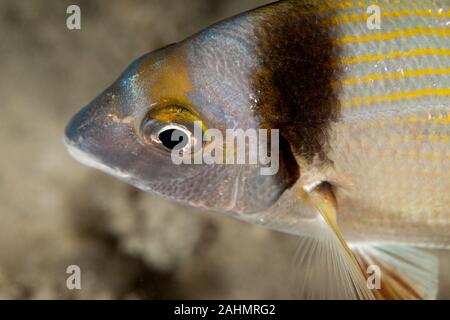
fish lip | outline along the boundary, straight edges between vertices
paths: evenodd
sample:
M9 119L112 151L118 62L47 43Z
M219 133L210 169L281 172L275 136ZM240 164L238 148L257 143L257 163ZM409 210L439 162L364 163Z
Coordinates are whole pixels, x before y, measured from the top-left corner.
M98 159L89 153L81 149L79 143L76 143L65 135L63 138L63 143L70 156L79 162L89 167L97 168L97 167L102 165L104 166L99 159Z
M69 154L73 158L77 161L84 165L101 171L107 174L118 178L124 180L128 181L132 178L130 174L124 172L117 168L110 167L104 164L101 160L90 153L86 151L81 149L78 144L69 139L65 134L63 138L63 143Z

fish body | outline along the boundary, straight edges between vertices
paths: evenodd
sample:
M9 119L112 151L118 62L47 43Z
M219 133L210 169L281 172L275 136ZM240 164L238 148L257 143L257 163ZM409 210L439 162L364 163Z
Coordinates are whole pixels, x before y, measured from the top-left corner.
M450 240L450 15L448 11L449 1L380 1L379 5L381 18L380 29L368 30L365 24L369 15L365 11L369 6L348 6L344 4L337 14L333 13L332 24L336 26L335 42L339 52L336 63L341 69L335 83L340 107L338 120L330 124L328 146L326 156L331 162L317 173L335 186L334 191L339 209L338 222L344 234L349 241L393 242L435 247L449 247Z
M142 189L188 205L227 213L243 220L302 236L302 265L318 265L318 272L306 278L317 283L315 287L303 286L304 297L373 298L430 298L436 296L437 262L434 258L411 247L449 248L450 244L450 17L448 0L353 2L304 0L278 2L223 21L181 42L143 56L130 65L115 83L75 116L67 126L65 142L71 154L84 163L104 171ZM279 130L279 170L273 175L260 175L260 169L268 164L237 164L211 163L175 165L169 156L174 147L165 141L166 134L177 131L190 146L197 142L191 135L195 121L201 121L201 130L256 129ZM368 291L360 271L375 261L387 272L382 288L375 292ZM417 265L427 266L426 271L418 270ZM226 150L227 145L214 142Z

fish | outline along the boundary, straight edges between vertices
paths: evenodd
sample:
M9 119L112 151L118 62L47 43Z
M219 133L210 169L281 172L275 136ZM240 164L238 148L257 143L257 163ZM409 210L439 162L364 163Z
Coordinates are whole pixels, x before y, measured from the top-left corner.
M260 7L219 22L184 40L144 55L133 62L114 83L72 118L66 127L64 142L70 154L81 163L100 170L142 190L188 206L228 215L240 220L294 235L299 238L298 260L298 297L305 299L436 299L439 285L439 259L429 249L450 249L450 16L448 0L399 1L345 1L285 0ZM277 170L272 174L261 174L267 163L173 163L172 154L183 154L188 158L205 151L203 138L211 129L223 134L230 130L264 130L278 133L277 152L270 155L270 163L277 161ZM217 150L233 150L228 142L211 142ZM201 131L200 138L193 134L196 128Z

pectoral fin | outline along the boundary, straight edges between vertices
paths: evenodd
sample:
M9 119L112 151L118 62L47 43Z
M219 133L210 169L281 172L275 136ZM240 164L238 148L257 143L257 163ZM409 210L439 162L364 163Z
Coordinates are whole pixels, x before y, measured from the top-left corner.
M336 223L336 204L332 193L328 186L324 185L318 187L306 195L307 199L318 213L316 221L311 222L311 236L302 238L299 245L298 252L298 259L300 267L298 269L298 280L302 284L299 290L300 297L307 299L374 299L374 296L367 286L366 280L361 270L359 265L341 234Z
M336 221L336 203L329 185L323 183L309 193L310 201L318 210L337 240L333 243L328 240L328 245L330 249L330 254L335 254L339 252L341 261L336 268L329 268L335 272L345 267L355 290L355 297L364 299L373 296L378 299L436 299L438 288L438 260L436 256L419 249L405 246L387 245L383 246L375 245L361 245L349 247L341 234ZM339 280L336 285L342 286L343 281L336 276Z
M436 299L438 288L438 258L434 255L426 252L422 250L410 247L391 245L379 246L359 245L353 247L353 251L361 266L365 269L375 266L375 268L371 268L373 272L379 272L380 279L379 284L380 288L373 290L375 295L379 299Z

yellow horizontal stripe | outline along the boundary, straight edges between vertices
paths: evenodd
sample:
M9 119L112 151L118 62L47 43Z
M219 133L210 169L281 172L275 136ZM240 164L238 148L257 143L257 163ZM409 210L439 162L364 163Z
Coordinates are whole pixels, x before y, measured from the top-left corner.
M358 149L366 150L371 150L371 155L380 159L397 159L402 158L420 160L435 160L439 161L446 160L450 160L450 153L440 152L432 152L410 151L384 150L375 149L371 148L366 145L359 144L353 144L351 145L347 146L353 150Z
M393 175L400 176L418 176L431 178L435 178L450 177L450 172L442 171L428 171L422 170L424 171L414 170L415 171L407 170L393 170L395 171L391 174Z
M390 175L401 176L410 176L408 177L415 176L436 177L445 177L450 176L450 172L442 170L443 171L424 169L425 170L413 169L404 169L394 168L390 174Z
M408 10L406 9L401 11L381 12L381 16L385 18L395 19L398 18L419 16L420 17L430 17L441 18L450 17L450 12L439 10L434 10L430 9L426 10ZM340 25L345 23L362 22L366 22L370 15L366 13L359 15L355 14L349 15L341 15L333 18L326 22L325 21L325 25L334 26Z
M323 13L334 9L338 9L338 8L343 10L348 8L352 8L356 5L350 1L344 1L332 3L331 2L327 2L325 1L323 6L320 6L319 9L319 13Z
M419 160L417 159L434 160L449 160L450 158L450 154L433 153L411 152L393 152L391 153L387 152L383 152L380 157L383 158L403 158L412 159Z
M352 132L361 132L367 130L381 130L387 127L394 126L398 126L406 124L431 125L441 125L445 126L450 124L450 112L448 115L428 116L421 116L419 117L413 116L405 118L378 119L377 119L356 124L352 122L345 123L346 129Z
M432 170L426 169L422 170L414 169L415 170L407 169L401 169L395 168L395 173L393 172L392 174L400 175L413 176L422 176L430 178L441 178L450 177L450 172L445 170L445 168L442 168L442 170ZM446 179L447 183L449 183L450 179Z
M450 112L447 116L443 116L433 117L430 116L426 117L410 117L406 119L407 122L412 123L417 123L417 122L421 123L425 123L430 122L436 124L450 124Z
M388 144L392 145L410 142L429 142L442 143L446 143L450 142L450 136L444 136L431 134L429 135L405 135L385 136L381 136L377 138L379 139L373 140L369 140L379 146ZM347 147L351 149L364 148L368 147L367 142L365 143L349 143Z
M416 56L435 55L450 55L450 49L425 48L423 49L417 49L406 51L400 51L392 52L384 54L371 55L367 56L351 57L340 59L336 62L339 64L354 64L364 62L369 62L380 61L389 59L402 58L407 58Z
M389 102L408 99L413 99L424 96L436 95L439 96L445 96L450 95L450 89L446 88L442 88L438 89L423 89L411 92L400 92L382 96L378 96L358 97L347 100L342 102L342 108L350 108L358 105L369 104L380 102Z
M380 3L372 2L367 2L359 1L354 3L350 1L342 1L330 2L324 1L322 5L318 7L319 11L319 13L323 13L329 11L338 9L343 10L356 7L362 8L366 8L372 5L379 5L380 7ZM413 3L409 3L410 6Z
M373 1L371 2L359 1L355 2L349 1L337 1L335 2L319 1L320 5L321 4L318 8L319 12L322 13L333 10L338 9L345 10L345 9L357 7L362 8L367 8L372 5L377 5L383 8L385 5L396 6L403 6L407 5L409 7L419 7L419 2L407 0L409 1L405 1L391 2L386 2L382 3ZM421 0L420 6L424 6L424 4L432 6L434 4L432 3Z
M392 144L400 143L405 142L444 142L442 143L450 142L450 136L443 136L431 134L429 135L415 135L393 136L388 138L388 142Z
M375 41L384 41L402 37L412 37L422 35L445 36L450 36L450 28L433 28L431 27L427 28L421 27L417 27L417 28L398 30L386 33L381 33L369 34L361 36L347 36L334 40L334 44L357 43Z
M450 124L450 113L446 116L441 115L437 116L425 116L419 117L413 116L406 118L400 118L389 120L383 120L383 122L379 124L383 127L390 124L397 125L407 123L431 124L441 124L446 125Z
M374 157L380 159L403 159L426 160L430 160L439 161L450 160L450 154L443 152L431 152L411 151L407 151L389 150L383 149L383 150L371 148L369 145L365 144L347 144L348 149L355 151L361 150L363 152L367 152L366 157ZM367 153L369 149L372 152Z
M344 85L352 85L358 83L366 83L376 81L380 81L394 79L408 78L413 77L417 77L429 75L439 75L450 74L450 67L445 69L424 69L408 71L401 72L388 74L371 74L364 77L358 77L346 79L338 82L333 83L334 88L335 87L341 84Z
M444 192L447 190L448 181L442 181L437 185L415 184L409 184L405 183L392 185L390 187L394 190L395 194L399 194L403 193L411 197L414 194L419 194L423 197L429 198L425 195L431 195ZM440 209L441 203L442 200L434 200L430 206L429 210L433 211L429 213L431 216L436 217L440 213L442 209ZM441 225L448 225L448 219L444 217L445 218L432 218L433 224ZM404 210L402 218L405 218L410 212ZM430 219L429 221L428 218L423 218L426 223L430 223Z

